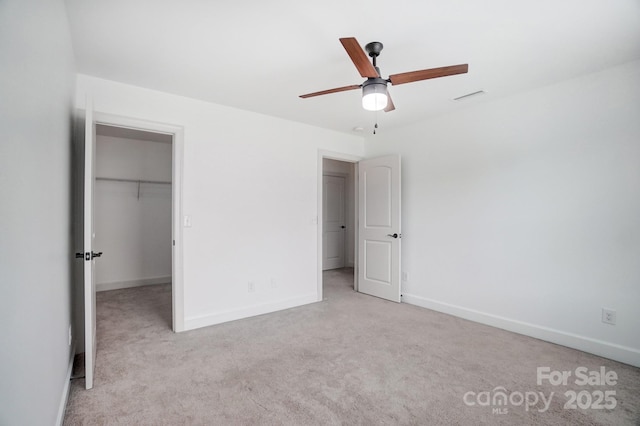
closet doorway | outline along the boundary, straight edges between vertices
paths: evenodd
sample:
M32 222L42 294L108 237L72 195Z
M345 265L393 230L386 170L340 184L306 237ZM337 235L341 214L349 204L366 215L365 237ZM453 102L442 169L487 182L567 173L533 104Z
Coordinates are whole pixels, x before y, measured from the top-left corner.
M173 279L173 249L174 241L172 225L174 194L173 170L174 135L124 127L96 122L94 206L94 217L95 247L103 253L95 272L96 292L152 285L164 285L171 288ZM167 327L174 329L173 318L175 314L170 317L164 316Z

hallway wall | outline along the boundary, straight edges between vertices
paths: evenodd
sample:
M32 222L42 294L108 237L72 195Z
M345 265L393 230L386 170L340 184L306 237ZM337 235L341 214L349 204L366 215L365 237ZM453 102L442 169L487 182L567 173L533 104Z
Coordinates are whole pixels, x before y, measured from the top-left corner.
M345 237L346 245L345 252L346 256L345 261L345 266L353 267L355 262L355 203L355 178L354 171L356 166L352 163L325 158L323 161L323 172L334 172L346 174L345 180L346 216L346 230Z

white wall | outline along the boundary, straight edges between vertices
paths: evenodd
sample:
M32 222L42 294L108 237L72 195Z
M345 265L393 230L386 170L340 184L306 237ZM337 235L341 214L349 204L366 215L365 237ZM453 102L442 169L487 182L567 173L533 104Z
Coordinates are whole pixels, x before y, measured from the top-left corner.
M193 328L317 301L317 159L319 149L359 155L363 152L363 138L187 98L80 75L77 87L77 102L82 108L86 92L93 94L95 111L184 126L183 214L192 216L192 228L184 228L184 288L186 328ZM248 282L254 282L256 292L248 292Z
M74 64L64 4L61 0L5 0L0 3L0 202L0 376L0 425L51 425L60 420L68 387L72 349L68 341L68 330L71 323L71 270L73 251L71 240L71 135Z
M352 163L325 158L323 161L323 172L332 172L345 174L345 206L347 214L346 219L346 231L345 236L346 242L345 246L346 262L346 266L353 267L355 260L355 188L354 163Z
M104 177L169 182L169 184L158 184L142 183L138 194L138 183L97 180L95 186L95 210L94 225L96 236L95 243L96 251L102 251L103 255L96 264L96 286L99 291L140 285L171 282L171 217L172 193L171 189L172 169L172 144L107 136L98 134L96 140L96 177Z
M399 151L403 157L403 270L408 273L408 281L403 284L403 300L582 349L640 366L640 359L640 153L640 61L490 103L484 103L394 132L382 132L366 141L367 157ZM617 309L617 326L601 323L601 307Z

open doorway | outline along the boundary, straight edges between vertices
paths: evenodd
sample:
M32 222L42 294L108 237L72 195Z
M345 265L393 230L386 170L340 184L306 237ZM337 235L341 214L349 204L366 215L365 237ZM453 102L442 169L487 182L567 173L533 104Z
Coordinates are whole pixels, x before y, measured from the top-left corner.
M172 276L172 193L173 135L96 123L96 153L94 199L94 211L95 247L103 253L95 271L96 291L120 290L153 285L161 286L170 304ZM172 325L171 315L164 315L160 318L170 329Z
M340 275L343 281L347 276L350 287L356 289L357 253L357 207L358 203L357 184L357 162L359 158L347 155L319 152L319 179L318 216L319 228L318 285L319 300L323 300L325 281L328 277Z
M353 287L355 291L401 303L401 251L400 241L402 237L401 226L401 157L395 154L366 159L344 154L320 151L318 158L318 301L324 300L323 291L324 265L330 261L327 255L329 245L336 242L327 240L325 245L325 168L331 167L327 159L338 160L335 164L339 167L347 167L339 163L349 163L353 166L354 209L353 213L354 223ZM339 217L339 213L332 216Z
M78 110L74 134L74 172L76 176L76 195L74 203L74 228L77 259L83 259L74 270L79 288L75 298L74 321L74 330L83 330L84 338L80 339L76 349L78 354L84 353L85 379L86 390L93 387L97 351L96 310L96 274L100 261L109 258L116 259L123 248L112 241L98 238L98 242L109 247L107 252L104 247L96 247L95 207L100 207L108 217L121 216L121 211L133 215L135 210L149 210L149 206L142 207L139 202L144 193L143 185L163 185L168 187L169 213L169 239L163 234L170 253L169 272L156 277L140 275L140 262L129 262L128 266L118 265L100 278L102 290L130 287L154 283L154 278L159 281L170 281L165 287L170 300L164 322L176 332L184 331L184 300L182 254L182 171L184 132L183 127L93 111L92 100L87 97L84 110ZM135 154L125 151L107 166L102 165L96 177L97 129L103 136L118 139L120 147L105 148L119 153L126 144L151 142L155 144L165 143L169 153L170 175L168 179L147 179L144 175L136 174L127 175L122 171L144 169L139 162L153 158L155 154ZM96 187L105 184L123 184L118 188L112 187L113 192L132 193L124 185L134 185L136 206L102 200L101 206L96 206ZM136 227L130 224L125 226L133 236L141 237L140 226ZM130 156L138 159L138 165L126 164ZM99 234L109 234L109 225L103 225ZM137 271L138 276L127 274L126 269ZM166 253L163 262L167 269ZM139 261L140 253L136 253Z
M354 163L325 158L323 162L323 260L322 267L323 271L354 266L355 260L355 179L354 175L355 168Z
M171 258L170 278L171 308L171 315L170 326L174 332L184 331L184 290L183 286L182 197L182 184L184 129L180 126L144 120L99 112L94 112L92 121L95 125L94 132L95 136L98 127L102 127L101 134L108 128L117 133L115 137L137 140L142 134L142 140L149 143L160 145L164 143L164 147L155 146L157 152L162 150L162 154L156 152L156 156L167 158L166 149L170 151L171 174L167 180L165 175L157 176L150 176L154 179L139 179L159 182L129 182L130 186L134 184L136 203L140 195L144 194L146 183L147 195L149 189L163 192L163 195L169 189L171 202L170 225L171 238L170 242ZM154 284L153 278L157 278L161 281L166 281L166 275L141 277L151 280L137 283L144 284ZM136 284L135 278L130 280L125 279L112 281L133 281L129 284ZM93 177L106 177L97 174L94 166ZM153 157L145 160L154 163ZM145 141L145 137L152 140ZM162 173L167 173L165 168ZM94 183L99 182L94 179ZM105 260L107 255L105 251Z

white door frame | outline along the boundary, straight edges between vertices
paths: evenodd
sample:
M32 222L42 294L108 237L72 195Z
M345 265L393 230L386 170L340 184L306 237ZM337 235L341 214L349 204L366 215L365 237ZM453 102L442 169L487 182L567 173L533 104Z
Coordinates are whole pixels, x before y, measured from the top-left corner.
M172 248L172 328L174 332L180 332L185 330L183 272L183 238L181 222L182 214L182 186L184 139L184 128L180 126L98 112L94 112L94 123L132 129L172 135L172 237L174 244Z
M355 207L354 212L354 233L355 237L354 246L355 253L354 260L354 288L357 292L358 284L357 280L358 274L358 172L358 163L364 157L324 150L318 150L317 203L317 287L318 301L323 301L323 272L322 268L323 260L323 182L324 170L323 159L331 159L355 164L354 165L354 178L355 182L354 195L354 203ZM354 185L354 182L349 183Z

